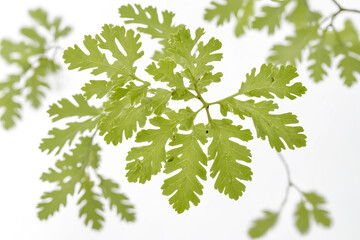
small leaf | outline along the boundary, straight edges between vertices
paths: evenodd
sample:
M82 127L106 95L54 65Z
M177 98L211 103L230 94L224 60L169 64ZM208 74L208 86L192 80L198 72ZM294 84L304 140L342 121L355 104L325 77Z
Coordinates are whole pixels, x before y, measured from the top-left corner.
M242 13L237 15L237 23L235 29L235 35L238 37L244 34L246 29L251 27L251 20L255 12L255 0L248 0L244 7L243 6Z
M329 215L328 211L322 209L314 208L313 213L315 221L320 224L326 227L330 227L331 225L331 220L329 216L327 215Z
M282 1L278 0L274 0L272 1L277 3L279 4L273 7L271 6L265 6L262 8L263 16L258 17L257 16L253 22L253 26L251 26L255 29L259 29L260 30L266 27L268 28L268 32L269 34L273 34L274 33L276 28L280 27L280 23L282 18L282 16L285 10L286 5L291 1L287 0Z
M52 121L55 122L62 119L75 116L79 117L90 116L94 117L98 115L100 110L93 106L89 106L88 102L85 99L81 94L75 94L77 95L73 95L73 97L76 102L77 106L75 105L67 99L64 98L58 101L58 103L51 105L48 111L47 112L49 113L50 117L53 117Z
M295 36L290 36L286 38L288 44L284 45L274 45L272 49L272 54L267 58L268 62L279 64L284 64L289 63L295 65L297 61L302 61L302 53L312 40L319 38L317 33L319 26L316 25L296 30Z
M220 102L220 109L222 114L226 116L227 112L231 112L237 115L244 120L244 116L251 117L257 132L257 137L265 140L267 137L271 147L276 149L279 152L285 148L284 141L290 149L292 149L306 146L306 136L301 133L305 130L300 126L294 126L292 125L298 123L297 117L291 113L279 114L271 114L271 112L278 108L278 105L271 101L263 101L256 103L251 100L245 101L241 101L234 98L227 98Z
M198 142L199 138L202 142L206 142L207 137L205 135L205 127L202 123L194 127L195 129L189 134L177 134L175 139L170 142L170 146L174 146L178 147L171 150L166 153L174 160L166 162L164 172L168 174L181 169L181 171L170 177L165 180L162 186L163 192L164 195L168 196L172 195L168 201L179 214L190 208L190 202L192 202L196 207L200 201L197 195L202 195L203 185L199 182L198 177L206 181L206 171L204 167L207 165L207 157Z
M207 8L204 17L205 20L209 21L213 20L217 18L217 25L223 25L225 21L226 22L229 22L231 17L234 15L235 16L236 16L238 11L242 8L244 4L242 0L226 0L226 1L223 5L215 2L211 2L212 7L214 8Z
M229 198L236 200L242 195L246 187L240 180L247 181L252 180L252 172L249 167L239 162L240 161L247 163L251 163L251 155L250 150L234 141L230 140L230 138L236 138L243 141L248 141L252 139L251 131L247 130L242 130L242 127L233 125L231 120L227 119L220 120L212 120L209 127L212 131L212 135L213 139L208 149L209 160L214 160L214 161L210 170L211 172L210 177L216 178L215 187L219 192L229 196Z
M299 75L296 71L296 68L290 65L286 66L282 66L279 68L270 64L266 65L264 64L257 75L255 75L256 70L257 69L253 68L251 74L246 74L246 81L242 83L241 87L238 93L240 94L244 94L251 97L257 97L274 98L274 93L277 97L282 98L286 97L292 100L303 95L306 91L306 88L299 82L290 85L291 81Z
M327 74L325 70L324 69L324 65L328 67L330 67L331 63L331 53L326 47L324 38L322 38L318 43L310 48L310 53L309 58L310 62L312 59L312 64L310 65L308 69L311 73L311 76L315 82L318 82L322 80Z
M310 227L310 213L308 209L306 208L305 201L301 201L297 206L297 208L295 214L296 222L296 226L300 233L304 234L308 232Z
M264 211L264 215L263 217L258 219L253 222L253 226L249 229L249 236L252 238L258 238L266 234L276 223L279 215L280 214L269 211Z
M87 176L83 182L82 180L80 191L84 193L83 194L80 198L78 202L79 205L83 203L84 202L83 206L80 209L79 215L80 217L85 216L85 220L84 220L86 225L90 225L89 224L91 220L92 224L91 227L96 230L98 230L102 228L102 222L104 221L104 217L101 215L104 209L103 210L103 205L99 199L100 195L94 192L93 189L94 183L95 182L91 181Z
M111 209L115 208L117 212L117 214L121 216L121 219L131 222L135 221L135 214L133 211L134 206L128 203L128 198L123 194L118 192L119 186L118 184L109 179L104 179L104 178L100 176L101 183L100 181L99 187L102 189L103 197L109 199L110 203L110 207Z
M68 127L64 129L55 128L49 131L49 135L53 137L49 138L46 138L42 139L42 141L39 147L41 151L45 151L48 150L48 154L49 154L56 149L57 149L56 154L55 152L56 155L60 153L63 147L67 144L71 145L72 142L77 135L84 132L88 130L89 131L93 130L96 126L98 122L91 119L89 119L82 122L71 122L66 124Z
M124 27L109 25L104 25L102 33L94 38L90 36L85 36L84 44L90 55L85 54L76 44L73 48L68 48L64 53L65 63L69 63L69 70L76 69L80 71L88 69L93 69L91 73L95 76L105 72L109 78L114 80L115 79L122 82L125 82L129 80L128 78L134 75L136 68L134 66L134 62L143 56L143 51L139 52L141 45L139 41L140 35L135 35L133 30L126 31ZM109 62L104 53L99 49L109 50L116 61L112 63ZM119 41L125 52L119 49L115 41Z

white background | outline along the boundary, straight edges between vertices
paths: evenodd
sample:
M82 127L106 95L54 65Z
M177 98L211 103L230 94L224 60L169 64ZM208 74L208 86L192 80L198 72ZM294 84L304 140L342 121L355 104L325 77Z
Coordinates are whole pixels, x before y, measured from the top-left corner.
M267 142L256 139L246 145L252 150L253 160L251 166L254 173L252 182L247 183L247 190L240 200L234 201L214 190L212 178L204 183L205 189L199 205L180 215L176 213L168 203L168 197L162 196L160 187L165 176L160 174L144 185L127 182L125 176L125 158L132 142L115 147L105 145L98 137L98 141L103 146L101 172L121 183L121 190L127 194L136 207L137 221L130 224L120 221L113 211L106 210L106 222L102 231L96 232L83 225L83 220L78 218L77 198L69 198L68 206L47 221L38 221L36 207L42 193L54 187L39 181L40 174L55 163L57 157L44 154L38 148L41 139L53 125L46 112L49 104L78 92L80 87L91 78L88 72L67 71L64 66L63 72L52 79L53 88L42 107L36 111L26 106L21 120L12 131L0 130L0 239L8 240L27 239L48 240L78 239L82 240L145 239L163 240L176 239L249 239L247 232L252 220L260 216L263 209L277 209L283 198L286 185L286 175L277 155ZM323 82L316 84L310 79L306 63L299 64L300 80L308 89L308 93L297 101L280 101L281 112L291 111L297 115L308 136L307 147L293 151L289 150L283 153L290 165L293 181L306 191L315 190L325 196L328 202L326 208L330 210L334 225L329 230L313 224L309 234L302 236L295 230L293 214L295 205L301 197L293 190L275 229L268 233L263 239L360 240L360 153L360 87L358 82L351 88L346 87L339 78L337 70L332 70ZM246 36L239 39L235 38L233 32L234 22L221 28L216 28L214 22L208 23L203 20L203 14L210 1L206 0L117 1L71 0L54 1L30 0L0 0L0 38L18 39L19 27L32 24L27 15L28 10L37 7L43 7L53 16L60 16L75 29L69 38L60 44L64 48L77 44L81 45L83 35L99 33L104 23L124 24L118 16L118 6L139 1L144 6L151 4L163 10L168 9L176 13L175 23L184 23L194 30L197 26L205 27L208 37L214 36L223 42L224 61L216 66L218 71L224 72L223 82L213 86L205 96L209 101L233 94L253 67L260 67L265 60L271 46L292 31L288 28L271 37L264 32L249 31ZM314 8L327 14L337 10L331 0L310 0ZM13 71L0 60L0 80ZM345 6L360 9L360 2L356 0L338 0ZM152 52L152 44L145 36L143 50ZM359 24L360 18L352 14L343 14L351 17ZM146 77L140 64L139 74ZM337 18L340 25L344 17ZM254 128L246 123L246 127Z

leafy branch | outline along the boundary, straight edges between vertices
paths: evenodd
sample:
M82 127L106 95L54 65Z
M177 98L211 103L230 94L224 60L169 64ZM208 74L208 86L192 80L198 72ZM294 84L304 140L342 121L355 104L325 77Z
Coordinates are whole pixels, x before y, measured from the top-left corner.
M45 95L45 89L51 88L45 79L49 75L57 72L60 67L55 61L55 57L59 47L57 44L58 40L68 35L71 30L70 27L61 27L61 18L56 18L49 22L47 13L43 9L29 10L29 16L38 24L33 27L25 27L21 29L21 33L25 40L20 42L14 42L10 40L3 39L0 44L1 45L0 54L8 64L14 65L19 68L19 73L9 75L6 80L0 82L0 108L4 109L0 118L5 129L9 129L15 125L16 120L21 118L20 112L22 107L18 100L22 97L29 101L34 108L38 108L41 104L41 100Z
M251 0L226 0L224 4L220 4L212 2L213 8L207 8L204 16L205 20L211 21L217 19L217 25L221 25L232 18L236 18L237 22L235 33L238 37L244 34L246 29L254 29L261 30L267 28L269 35L274 34L280 27L284 19L294 25L295 31L293 35L286 37L286 43L274 45L271 50L272 54L268 57L268 61L277 64L295 63L301 62L304 50L311 52L308 56L310 76L315 82L319 82L325 78L334 58L339 57L340 60L336 67L341 71L340 76L344 81L345 85L352 86L357 80L356 75L360 74L359 66L360 62L359 54L360 42L358 31L351 20L346 20L343 29L339 31L335 29L334 24L335 20L340 13L360 13L360 10L345 8L336 1L331 1L339 8L336 12L328 16L323 16L320 12L314 11L310 8L307 0L287 0L285 1L273 0L274 4L270 6L266 5L262 7L260 15L255 12L255 4L261 1ZM330 22L323 27L323 25L328 21Z
M86 35L83 42L87 54L77 45L66 50L63 57L69 69L88 70L99 79L86 83L82 89L83 93L73 96L74 100L63 99L51 106L48 112L54 121L67 120L66 129L53 128L49 133L50 137L44 139L39 148L50 153L57 149L56 154L60 154L66 146L71 146L73 142L88 138L88 132L99 130L93 136L101 135L107 144L117 145L135 136L136 146L130 149L126 158L126 176L130 182L146 183L155 175L162 171L169 176L161 187L164 195L169 196L169 203L179 214L189 209L191 204L197 206L203 191L202 181L207 181L206 165L211 163L210 176L215 179L215 189L235 200L242 196L246 188L245 183L252 179L251 162L251 151L244 144L254 138L252 131L234 123L227 115L237 116L241 119L252 118L258 138L269 141L270 146L279 152L287 148L294 149L306 146L306 138L296 116L291 113L273 113L280 107L272 100L276 98L293 100L305 94L306 88L299 82L292 82L298 75L295 67L288 65L277 66L266 64L246 75L237 93L218 101L212 102L207 101L202 97L210 85L221 81L222 73L214 71L213 62L222 60L221 42L214 38L203 42L204 29L199 28L193 33L183 25L175 25L173 21L174 13L163 11L160 18L156 8L152 7L143 8L139 5L126 5L119 9L120 17L125 19L125 24L136 24L138 33L123 26L104 25L101 33L94 36ZM71 156L65 153L63 162L74 158L73 171L54 180L59 188L44 195L44 200L49 195L61 193L64 199L73 194L73 190L78 184L84 192L83 198L88 200L80 211L86 216L85 223L93 222L92 228L99 229L103 220L101 215L102 207L99 194L92 191L95 182L83 169L96 170L101 161L96 160L96 164L91 164L90 155L83 155L89 149L80 144L74 147ZM152 56L153 61L144 69L148 76L143 79L138 76L136 62L144 56L140 43L141 34L147 34L158 40L163 48ZM46 218L58 210L60 205L65 205L66 201L49 204L45 201L39 204L39 217ZM202 110L206 112L208 122L204 123L195 123L195 119ZM214 105L219 105L223 118L215 119L211 116ZM89 106L88 101L95 97L102 103L101 107ZM170 108L172 103L179 101L185 106L176 111ZM166 87L151 88L153 81L162 82ZM70 191L64 187L66 177L70 177L71 186ZM194 101L200 101L202 106L195 110L191 109ZM110 200L114 206L120 206L121 198ZM41 178L46 182L54 177L50 174ZM250 99L245 101L235 98L241 95ZM69 121L78 116L78 121ZM267 99L256 102L257 98ZM206 151L206 142L210 143ZM113 60L108 59L110 53ZM121 215L125 211L117 211ZM149 125L153 128L144 128ZM68 167L59 170L65 171Z
M325 204L324 198L314 192L304 192L292 181L289 167L285 159L282 154L278 152L279 158L284 166L286 174L287 180L287 185L284 198L280 205L279 209L275 211L264 210L264 216L258 219L253 222L253 225L248 232L251 238L257 238L261 237L266 234L269 230L275 226L278 220L280 215L286 204L290 193L291 188L296 190L301 196L301 201L297 204L295 214L294 212L295 221L295 225L298 230L301 234L305 234L309 231L311 218L315 219L315 222L326 227L330 227L331 221L328 211L324 210L321 205Z

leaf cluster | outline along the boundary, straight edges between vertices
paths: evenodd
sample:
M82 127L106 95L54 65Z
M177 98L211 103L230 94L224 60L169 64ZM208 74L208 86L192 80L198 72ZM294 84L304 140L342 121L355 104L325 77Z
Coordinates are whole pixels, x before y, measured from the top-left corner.
M234 34L238 37L244 34L247 29L255 29L260 30L267 29L267 32L270 36L280 29L282 23L286 21L294 26L294 33L286 38L285 43L274 45L268 58L268 62L279 64L295 64L302 61L305 55L309 63L308 69L310 73L310 77L316 82L323 80L327 75L329 69L334 62L340 71L340 76L343 80L345 85L351 86L357 81L357 77L360 73L359 67L360 63L360 44L359 33L352 21L348 19L345 21L343 29L339 30L335 28L334 23L336 18L340 13L349 12L360 13L359 10L348 9L338 5L338 11L329 16L323 16L320 12L312 10L309 5L307 0L273 0L270 5L262 5L260 14L256 12L256 4L261 1L253 0L225 0L223 4L212 2L212 8L207 8L204 17L207 21L217 20L217 25L221 25L233 18L237 20ZM309 54L303 54L306 50Z
M295 149L306 145L306 138L296 116L291 113L279 114L275 111L280 107L272 100L286 98L292 100L303 95L307 89L300 83L292 81L297 77L296 68L290 65L277 67L270 64L264 64L259 70L253 69L246 77L236 93L219 101L207 102L202 95L213 84L221 81L222 73L214 71L213 62L221 61L221 42L213 37L207 41L202 40L204 29L199 28L193 33L183 25L174 25L173 20L174 14L167 11L162 12L160 17L156 8L152 7L143 8L139 5L126 5L119 9L120 17L125 19L125 24L136 24L138 33L123 26L104 25L101 33L94 36L86 35L82 47L76 45L67 49L63 56L70 69L89 70L93 76L97 76L98 80L91 80L82 87L83 94L74 96L77 105L72 104L70 100L64 99L50 108L49 113L55 120L77 116L85 119L74 122L68 122L65 129L55 128L48 133L51 137L43 139L40 149L51 152L58 148L57 154L67 144L71 143L75 137L83 136L80 141L92 142L85 136L87 131L93 131L93 136L99 133L107 144L117 145L134 136L138 146L131 148L126 158L126 176L130 182L146 183L155 175L162 171L169 176L161 187L164 195L169 196L169 202L178 213L188 210L191 204L198 205L203 191L202 182L208 178L207 166L210 165L210 177L215 179L215 189L235 200L242 196L245 189L245 182L252 180L251 161L251 151L246 146L256 132L258 138L267 139L271 147L279 151L286 148ZM93 145L78 151L83 145L75 146L71 156L64 155L64 161L75 161L70 169L80 168L78 176L62 174L56 181L60 190L64 196L73 193L74 184L80 183L85 198L89 198L90 204L84 206L87 210L80 210L87 216L85 221L92 220L95 230L103 219L93 214L102 210L95 193L91 193L93 185L84 171L88 168L96 170L97 165L84 152L99 148ZM136 62L145 55L141 49L140 34L147 34L158 40L163 48L153 54L153 60L146 68L147 78L143 79L138 76ZM236 124L227 116L229 113L242 119L249 118L253 120L255 131L250 130ZM66 200L53 206L40 204L39 216L43 216L42 212L56 212L60 205L66 205ZM219 104L223 118L213 119L210 114ZM197 123L196 118L204 110L209 120L205 123ZM103 103L101 108L90 107L87 102L93 98ZM171 108L173 101L179 101L185 106L175 111ZM64 189L65 179L69 175L72 180L70 191ZM203 105L198 109L193 110L190 106L193 101L198 101ZM164 87L152 88L153 81L164 83ZM236 99L241 95L248 97L247 101ZM52 177L41 178L47 182ZM57 162L57 169L63 171ZM49 198L46 194L42 198Z
M328 228L331 224L331 220L327 211L321 208L321 207L325 202L324 198L314 192L310 192L308 193L301 193L303 199L297 204L295 213L294 214L295 221L295 225L298 231L302 234L304 234L308 232L310 228L311 219L315 220L316 223ZM282 208L277 212L265 210L264 214L261 218L254 220L253 224L248 233L251 238L257 238L261 237L266 234L269 230L275 226L279 218Z
M5 129L9 129L15 125L16 119L21 119L21 98L25 98L34 108L38 108L41 104L41 100L45 95L45 90L49 88L47 78L49 75L58 71L60 67L55 61L54 57L50 57L51 51L55 57L56 42L60 39L68 35L71 29L68 27L62 27L61 18L56 18L52 21L49 20L46 12L43 9L29 10L29 16L37 23L32 27L23 27L20 31L24 40L18 42L6 39L1 40L0 45L0 56L10 65L14 65L19 71L15 74L9 75L6 79L0 82L0 108L3 109L1 116L1 120Z
M65 206L67 202L67 197L76 193L81 196L77 203L80 205L79 217L84 217L84 221L86 225L90 225L93 229L99 230L102 226L104 219L103 214L105 201L109 202L109 207L115 209L117 214L124 220L129 221L135 221L135 215L133 211L133 206L128 202L128 198L124 194L119 192L119 185L112 180L103 177L98 171L101 160L99 153L101 149L99 145L94 143L94 139L96 132L96 127L99 121L100 109L90 105L82 95L79 94L72 97L76 104L67 99L63 99L51 106L48 112L52 118L54 122L61 121L66 121L66 128L62 129L56 128L52 129L49 133L52 137L43 139L39 149L51 153L57 149L55 156L63 152L63 158L56 161L55 167L51 168L40 177L42 181L52 183L56 185L56 189L44 193L41 197L42 201L37 205L39 220L47 219L60 209L61 206ZM67 153L62 150L66 145L73 146L72 141L79 141L71 150L71 153ZM75 118L78 121L70 121Z

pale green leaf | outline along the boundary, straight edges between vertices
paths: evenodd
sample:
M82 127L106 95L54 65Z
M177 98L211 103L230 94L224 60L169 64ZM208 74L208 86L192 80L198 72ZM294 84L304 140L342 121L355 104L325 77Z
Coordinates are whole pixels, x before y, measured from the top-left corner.
M80 117L88 116L92 117L96 117L100 112L100 110L93 106L90 106L84 97L80 94L73 95L73 97L74 101L75 99L76 105L69 100L65 98L64 98L60 100L56 103L51 105L48 111L47 111L52 119L53 117L52 121L55 122L62 119L75 116Z
M120 215L122 220L125 220L131 222L135 221L135 214L133 211L134 206L128 203L128 199L125 194L121 193L118 192L119 188L119 185L111 180L110 179L106 179L100 176L99 176L101 181L99 185L102 191L104 198L109 199L111 209L115 208L118 215Z
M51 60L47 58L41 58L37 61L39 61L39 65L33 70L33 74L26 80L25 87L29 88L30 92L26 95L26 98L30 101L33 106L33 107L37 108L41 105L40 99L44 97L46 95L45 94L44 90L49 88L49 86L46 82L44 78L46 76L50 73L52 73L56 72L59 68L59 67L56 63Z
M319 81L323 80L327 73L324 68L324 65L328 67L330 67L331 63L331 53L326 47L324 38L323 38L319 40L319 42L311 47L310 50L309 60L312 61L312 62L308 69L311 73L310 77L311 76L315 82L319 82Z
M173 134L177 131L176 127L178 123L177 119L166 119L162 117L155 117L150 120L151 125L158 127L158 129L151 129L143 130L138 133L136 137L136 142L149 142L151 144L139 147L134 147L130 150L126 159L128 162L126 168L128 171L126 175L130 182L137 182L144 183L148 180L150 180L152 175L156 175L161 170L162 164L166 159L166 152L165 148L166 144L170 138L172 138Z
M311 11L309 8L308 2L303 0L295 0L296 4L292 11L287 15L286 19L294 24L297 30L298 29L305 28L313 23L315 23L319 21L319 20L322 16L320 13Z
M29 11L29 15L42 26L49 30L50 30L51 26L51 24L48 20L48 15L44 10L39 8L40 9L31 10Z
M250 168L239 162L251 163L251 154L249 149L238 143L229 139L232 138L236 138L242 141L248 141L252 139L251 131L247 130L242 130L242 127L233 125L231 120L227 119L223 119L221 120L212 120L209 126L213 139L208 149L209 160L214 160L214 161L210 170L211 172L210 177L216 178L215 187L219 192L229 196L232 199L236 200L242 195L246 188L242 181L250 181L252 178L252 172Z
M285 45L274 45L272 49L272 54L268 57L268 61L273 63L280 64L284 64L289 63L295 65L297 61L302 61L302 53L307 46L308 46L311 41L318 38L318 25L308 27L296 30L295 36L291 36L286 38L287 44Z
M246 75L246 81L242 83L241 87L238 93L240 94L244 94L251 97L259 97L274 98L274 94L275 95L280 98L286 97L292 100L303 95L306 91L306 88L299 82L290 85L291 81L299 75L296 71L296 68L290 65L286 66L276 67L271 64L265 65L265 64L261 66L260 72L256 74L256 69L254 68L251 73Z
M140 36L138 33L136 36L133 30L126 31L124 27L109 25L104 25L102 33L94 38L90 36L85 36L84 45L89 52L89 55L85 53L76 45L72 48L68 48L64 53L65 63L69 63L69 69L79 69L79 71L87 69L93 69L91 72L94 76L105 72L110 79L117 80L123 84L131 78L135 74L136 68L134 65L135 61L143 56L143 51L139 52L141 45L139 41ZM116 60L112 63L109 62L105 54L100 50L109 50ZM124 52L118 48L116 41L118 41L124 50Z
M296 226L300 233L303 234L307 233L309 231L310 225L310 213L308 209L307 209L304 201L301 201L297 206L295 214L296 222Z
M221 111L224 116L226 116L227 112L231 112L237 115L244 120L244 116L251 117L253 121L258 137L264 140L267 137L271 147L276 149L279 152L285 148L284 141L290 149L292 149L306 146L306 136L301 133L305 130L300 126L294 126L292 125L298 123L297 117L291 113L279 114L270 114L279 106L271 101L264 101L257 103L251 100L245 101L241 101L234 98L228 98L220 102Z
M356 57L351 56L347 54L339 61L338 67L341 71L340 76L344 81L344 83L348 86L352 86L357 80L356 76L360 74L360 59Z
M35 28L29 28L23 27L25 28L21 28L21 30L20 30L23 35L34 41L38 43L40 47L44 47L46 43L46 39L37 32Z
M331 225L331 219L330 219L328 211L322 209L314 208L313 211L314 218L316 222L326 227L330 227Z
M41 143L39 147L42 150L40 151L44 151L48 150L48 154L52 153L56 148L57 150L55 154L59 154L64 146L67 144L71 145L72 142L77 135L86 131L90 131L94 129L97 125L98 121L91 119L89 119L82 122L71 122L66 124L67 128L63 129L55 128L49 131L50 138L43 138Z
M277 4L274 6L266 6L262 7L263 16L258 17L257 16L253 22L252 26L254 29L258 29L260 30L266 27L268 28L268 32L269 34L273 34L275 32L276 28L280 28L280 23L286 7L287 5L290 1L288 0L271 0Z
M104 221L104 217L102 215L103 210L103 205L99 198L100 196L99 194L93 191L94 182L89 179L89 177L85 177L85 178L81 183L80 192L83 192L83 194L80 198L78 202L79 205L83 204L81 208L80 209L79 215L80 217L85 216L84 220L86 225L89 225L91 221L91 227L94 229L98 230L102 228L102 222Z
M92 96L96 95L96 98L101 99L109 93L112 87L106 80L90 80L90 83L86 83L85 86L80 89L83 91L84 91L84 97L87 99L91 99L92 97Z
M225 0L224 4L222 4L215 2L211 2L212 7L214 8L207 8L204 17L205 20L210 21L217 19L217 25L223 25L225 21L226 22L229 22L231 17L233 16L237 16L237 12L242 8L244 4L244 0Z
M172 195L168 201L179 214L190 208L190 202L192 202L196 207L200 201L197 195L202 195L203 191L202 192L203 187L198 179L206 180L206 171L204 167L207 165L207 157L200 146L198 141L205 143L207 142L206 129L203 123L195 126L190 134L176 134L169 145L177 147L171 150L167 153L169 159L166 163L164 172L168 174L172 173L180 169L181 171L166 179L162 187L164 195L168 196Z
M249 29L251 26L251 21L254 14L255 9L255 0L248 0L242 9L241 13L238 13L237 19L237 23L235 29L235 36L239 37L240 36L244 34L246 29Z
M50 168L48 172L42 174L41 179L43 181L47 181L51 183L57 183L57 188L50 192L45 192L42 196L43 201L36 206L39 210L38 215L39 219L46 219L60 209L61 205L65 206L67 202L67 195L73 195L75 190L76 184L82 181L86 175L85 168L88 166L92 166L93 168L97 168L99 164L99 157L98 153L100 149L98 145L92 144L92 138L88 137L82 137L79 144L76 144L75 148L71 150L72 154L64 154L64 159L56 161L56 169Z
M14 126L15 124L16 119L20 119L21 117L20 112L21 108L21 104L15 99L21 94L21 90L15 86L20 80L20 76L16 75L12 75L8 76L7 80L3 82L0 82L0 91L2 95L0 98L0 109L4 109L1 116L0 120L1 120L5 129L8 129Z
M280 214L269 211L264 211L264 216L258 219L253 222L253 226L250 228L248 232L250 237L253 238L257 238L261 237L265 234L276 224L279 215Z
M179 72L174 72L175 69L177 65L176 63L168 59L164 59L164 60L159 61L157 65L154 62L147 67L146 70L149 74L153 76L154 80L163 82L167 82L168 86L173 89L173 92L172 99L177 100L184 100L186 101L196 97L186 88L184 84L183 77Z

